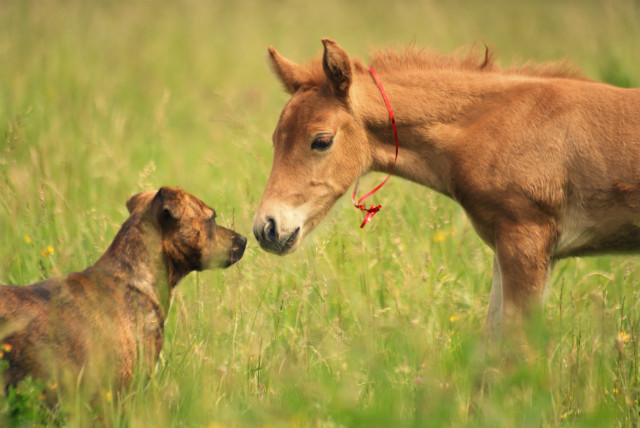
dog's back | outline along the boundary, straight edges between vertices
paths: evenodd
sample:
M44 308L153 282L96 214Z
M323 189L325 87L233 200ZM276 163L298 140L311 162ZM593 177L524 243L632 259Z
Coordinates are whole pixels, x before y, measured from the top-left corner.
M137 350L136 342L137 318L144 319L144 313L149 313L150 306L142 299L127 295L126 287L113 287L108 278L96 275L89 270L79 273L75 273L27 286L0 286L0 343L5 344L3 358L10 362L4 376L6 385L14 385L29 375L36 378L51 379L75 383L79 375L93 376L100 372L113 373L110 383L129 381ZM156 319L154 325L155 330L162 329L162 319ZM155 335L161 344L162 336L159 332ZM153 355L160 351L154 349Z
M30 373L35 377L42 377L45 371L38 357L39 351L37 344L45 333L45 327L48 323L50 312L46 309L49 305L52 292L56 287L56 280L49 280L29 286L0 286L0 342L3 346L3 358L9 362L9 367L4 374L6 385L15 384Z

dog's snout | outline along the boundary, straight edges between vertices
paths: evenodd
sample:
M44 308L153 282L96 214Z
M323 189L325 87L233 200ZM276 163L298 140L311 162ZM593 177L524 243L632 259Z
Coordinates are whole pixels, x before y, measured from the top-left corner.
M237 254L239 260L242 257L246 248L247 240L247 238L241 235L240 234L236 240L234 247L236 255Z
M228 253L228 258L225 267L228 267L239 261L243 257L247 242L247 238L241 235L237 234L233 239L231 247Z

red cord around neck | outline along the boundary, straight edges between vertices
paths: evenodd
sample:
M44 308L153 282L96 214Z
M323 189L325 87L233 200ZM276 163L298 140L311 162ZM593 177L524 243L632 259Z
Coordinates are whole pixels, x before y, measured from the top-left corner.
M398 153L398 146L399 146L397 129L395 120L390 103L381 82L373 69L369 66L369 70L377 85L380 91L388 111L395 137L395 156L394 161L388 176L376 187L356 201L356 197L359 181L359 179L356 180L352 197L352 202L357 209L366 212L365 217L360 227L363 228L368 223L369 223L376 213L381 209L382 205L373 205L368 209L361 203L380 189L390 178L394 170L396 164Z

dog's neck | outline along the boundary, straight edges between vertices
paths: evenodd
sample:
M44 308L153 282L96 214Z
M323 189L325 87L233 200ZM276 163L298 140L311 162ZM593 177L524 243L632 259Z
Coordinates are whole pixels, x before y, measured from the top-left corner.
M134 288L140 293L148 298L154 306L158 308L164 320L168 312L171 301L172 290L178 281L174 283L163 249L161 234L154 225L143 219L138 219L132 216L124 223L106 252L99 259L94 266L106 272L117 280L117 283Z

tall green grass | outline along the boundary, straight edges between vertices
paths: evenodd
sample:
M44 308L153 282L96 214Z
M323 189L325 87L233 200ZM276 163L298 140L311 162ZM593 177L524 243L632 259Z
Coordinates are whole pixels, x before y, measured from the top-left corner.
M317 2L237 0L233 2L18 1L6 0L0 6L0 283L26 284L88 266L104 251L127 214L124 202L132 193L165 185L181 186L216 208L224 225L232 225L251 240L243 261L228 270L192 274L180 284L167 321L165 345L153 377L134 381L130 391L119 395L104 392L99 408L82 396L66 399L57 420L62 426L165 427L302 426L639 426L640 264L635 256L566 260L557 265L543 313L533 319L527 334L533 346L492 357L482 351L482 335L491 278L491 253L474 234L460 207L426 189L394 177L376 197L385 206L372 224L359 230L360 214L342 199L298 253L282 258L262 252L251 237L251 223L271 166L271 134L286 97L265 65L266 49L271 44L293 60L305 61L320 52L320 37L334 37L347 51L366 60L370 49L414 43L447 52L482 41L497 49L502 64L526 60L543 61L567 58L593 78L624 86L640 86L640 6L637 1L595 2L436 2L392 1ZM0 425L9 423L8 408L19 401L0 396ZM24 388L20 406L36 405L38 393ZM55 426L55 421L40 408L35 424ZM363 185L380 179L372 174Z

